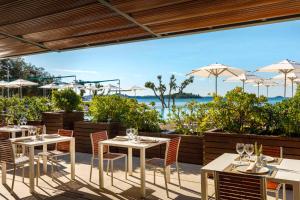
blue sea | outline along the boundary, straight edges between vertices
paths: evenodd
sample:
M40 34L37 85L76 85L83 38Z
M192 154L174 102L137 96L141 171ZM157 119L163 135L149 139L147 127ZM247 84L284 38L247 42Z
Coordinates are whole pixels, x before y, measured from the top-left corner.
M137 97L135 98L139 101L137 102L149 104L152 102L155 102L155 107L162 115L164 119L166 119L169 112L169 109L166 109L162 110L162 107L160 102L157 98L151 97ZM183 106L187 103L191 101L201 102L202 103L206 103L211 101L214 99L211 97L202 97L200 98L184 98L176 99L175 104L176 102L176 106ZM269 103L274 104L278 102L280 102L285 98L281 97L271 97L267 99ZM136 97L132 97L130 98L134 98Z

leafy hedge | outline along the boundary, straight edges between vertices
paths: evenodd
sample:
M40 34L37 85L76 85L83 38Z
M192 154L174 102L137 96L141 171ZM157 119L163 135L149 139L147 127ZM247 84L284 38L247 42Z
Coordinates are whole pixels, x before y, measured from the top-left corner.
M80 95L79 95L71 89L62 89L64 90L57 91L53 91L52 96L52 101L55 108L59 110L63 110L66 112L71 112L75 110L80 111L78 110L82 110L81 104L82 102Z
M89 110L89 114L94 122L105 122L109 121L116 122L120 122L123 126L128 128L131 127L137 128L138 130L145 131L160 131L159 123L162 122L161 117L158 111L151 107L143 103L138 103L135 99L131 99L122 97L115 95L110 96L96 96L92 99Z
M36 121L41 120L42 115L42 111L43 112L51 111L52 109L51 103L49 99L41 97L25 97L21 99L17 97L5 98L1 97L3 98L0 98L0 111L4 112L8 115L6 119L8 123L12 124L14 123L18 123L21 118L24 117L29 121Z
M243 92L242 88L238 87L228 92L224 97L215 96L212 102L204 103L191 102L182 107L174 107L169 115L168 122L174 124L177 132L185 134L200 134L206 130L213 128L218 128L225 132L244 133L256 134L273 135L296 136L300 136L300 91L297 91L296 95L292 98L286 99L281 102L274 104L269 104L266 97L256 97L256 95Z

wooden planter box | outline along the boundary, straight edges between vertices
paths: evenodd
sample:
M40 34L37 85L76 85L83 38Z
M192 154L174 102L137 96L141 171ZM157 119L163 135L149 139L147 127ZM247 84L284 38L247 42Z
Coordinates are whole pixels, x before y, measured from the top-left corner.
M254 144L256 142L259 144L271 146L278 146L283 147L283 156L286 158L296 159L300 159L300 138L285 137L279 136L267 136L248 134L243 134L225 133L215 130L211 131L207 131L204 135L204 139L203 143L204 149L204 164L206 164L224 153L236 153L235 148L236 143L240 142L243 143L250 143Z
M47 133L51 134L53 133L57 133L57 130L60 129L64 129L73 130L74 128L74 123L77 121L83 121L84 117L84 113L82 112L77 111L75 112L46 112L42 113L42 120L45 125L46 125Z
M90 133L106 130L108 133L109 138L112 138L118 135L119 125L119 123L107 123L105 122L97 123L85 121L78 121L74 123L74 133L76 145L75 145L77 153L78 152L87 153L91 153L92 151L92 147L90 137ZM115 148L111 148L112 150Z

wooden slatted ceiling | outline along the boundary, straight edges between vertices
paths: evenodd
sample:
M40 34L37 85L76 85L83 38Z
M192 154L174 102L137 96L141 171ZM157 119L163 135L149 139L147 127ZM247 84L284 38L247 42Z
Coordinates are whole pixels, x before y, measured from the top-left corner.
M121 42L148 39L155 37L151 32L163 37L180 34L211 30L211 29L228 28L240 25L260 23L263 20L274 20L300 17L300 0L188 0L113 0L107 1L114 9L95 0L0 0L0 57L4 57L15 56L39 52L46 52L50 50L57 51L96 45L113 44ZM126 19L125 15L135 20L133 21ZM143 28L145 25L147 29Z

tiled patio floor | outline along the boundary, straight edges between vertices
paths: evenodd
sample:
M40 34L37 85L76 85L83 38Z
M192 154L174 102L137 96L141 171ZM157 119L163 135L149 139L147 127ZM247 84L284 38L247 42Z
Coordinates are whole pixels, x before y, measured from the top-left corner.
M4 186L0 183L0 199L10 200L10 199L33 200L45 199L66 200L74 200L85 199L89 200L96 199L113 199L130 200L139 199L139 162L138 158L134 158L134 171L133 176L128 176L128 180L125 179L123 170L124 162L122 161L117 161L115 165L115 173L114 186L110 186L110 176L105 175L105 190L99 192L98 185L98 172L96 166L96 161L94 168L92 182L89 182L90 156L89 154L76 153L76 181L71 181L69 178L69 163L64 161L59 173L55 173L56 180L52 181L49 175L42 175L39 181L39 185L36 189L36 193L32 195L29 193L28 182L28 178L25 179L25 183L22 182L21 173L19 171L16 179L14 192L11 194L9 189L10 189L12 177L11 172L7 175L7 182L8 186ZM180 199L184 200L189 199L201 199L200 167L202 166L180 163L181 171L182 188L180 189L178 185L178 181L176 173L171 175L171 184L169 184L170 194L170 199ZM146 174L147 199L168 199L164 187L163 174L157 173L156 185L153 184L153 172L147 169ZM210 182L210 194L212 194L214 186L212 182ZM291 199L291 191L288 191L288 195L287 200ZM268 200L276 199L273 197L268 195ZM50 165L48 168L50 172ZM24 174L28 176L28 173Z

